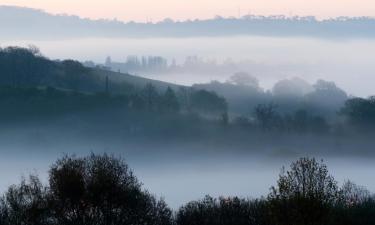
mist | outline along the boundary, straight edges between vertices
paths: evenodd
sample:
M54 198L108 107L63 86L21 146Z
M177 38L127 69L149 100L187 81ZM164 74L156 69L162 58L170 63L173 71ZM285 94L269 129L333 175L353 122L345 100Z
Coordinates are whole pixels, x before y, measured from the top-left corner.
M270 89L276 81L286 78L299 77L311 82L321 78L334 81L340 86L347 90L349 94L364 97L372 95L372 86L368 80L372 78L375 68L371 59L371 54L375 49L375 42L369 39L335 40L311 38L280 38L243 36L240 37L177 38L116 39L76 39L60 41L1 41L2 46L16 45L25 46L32 44L38 46L44 54L56 59L71 58L84 62L90 60L96 63L104 63L107 56L111 56L112 60L118 62L124 62L129 55L146 56L152 55L165 57L171 63L174 58L177 63L184 63L185 57L194 56L210 62L222 63L230 61L236 63L236 67L223 71L186 71L182 74L161 74L152 71L139 74L141 76L179 84L190 85L194 83L202 83L214 80L224 81L235 72L245 71L259 78L263 87Z
M176 22L168 19L157 23L125 23L120 21L83 19L75 16L55 15L32 9L0 6L0 23L5 27L0 32L0 190L6 197L0 197L0 222L12 206L9 195L30 197L23 187L34 187L48 213L40 218L65 220L65 201L77 186L83 198L71 201L72 211L97 204L96 199L103 194L105 201L117 201L113 189L127 197L134 197L135 213L152 210L153 222L162 210L170 223L156 225L185 224L176 222L177 214L200 205L200 200L209 195L219 200L205 198L201 204L214 203L217 210L232 203L261 208L261 213L268 213L268 207L278 201L281 196L298 205L300 200L308 200L304 206L321 206L327 215L336 217L347 211L375 209L374 151L375 115L374 79L375 69L372 55L375 51L374 18L338 18L319 21L312 17L252 16ZM321 194L314 200L305 190L305 175L317 180L308 181L314 191L318 183L328 190L328 204L322 204ZM289 173L284 173L288 165L297 174L302 171L303 195L299 196L299 185ZM282 196L280 186L290 178L294 190ZM120 211L109 208L108 213L119 212L131 215L122 201L119 205ZM57 216L49 214L51 209L63 213ZM137 208L139 199L144 200L143 209ZM65 189L63 195L55 195L60 188ZM344 183L353 188L346 193ZM356 196L355 202L350 194L366 196ZM86 210L92 216L92 207Z
M287 166L301 155L287 156L247 153L236 154L226 153L217 153L216 149L212 149L193 146L164 146L160 147L138 146L130 147L125 145L101 144L96 143L94 148L92 141L85 144L65 144L61 143L57 146L44 146L32 147L19 144L15 146L6 145L1 151L2 157L0 161L1 166L0 175L3 179L0 183L0 191L4 191L11 185L19 182L21 176L27 176L31 173L38 174L43 182L47 182L47 172L52 161L65 154L86 155L92 152L101 153L105 152L124 157L134 171L136 176L142 181L144 187L160 197L164 197L166 201L173 209L177 209L184 204L192 199L199 199L208 194L214 197L227 196L233 196L257 198L268 195L270 187L275 184L282 166ZM366 186L369 191L374 192L375 188L373 177L374 166L372 157L351 157L329 156L322 154L311 154L310 157L323 158L330 171L341 184L348 179L360 185ZM210 153L197 153L200 151L207 151ZM150 153L150 149L159 153ZM194 152L194 154L187 154L187 152Z

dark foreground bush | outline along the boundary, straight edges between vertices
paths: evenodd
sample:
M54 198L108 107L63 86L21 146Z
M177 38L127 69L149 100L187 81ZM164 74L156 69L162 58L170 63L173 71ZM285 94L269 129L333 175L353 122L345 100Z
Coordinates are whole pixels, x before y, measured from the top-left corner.
M302 158L292 164L289 170L281 173L276 186L271 188L271 192L266 199L256 200L250 200L235 198L225 198L215 199L208 196L202 200L191 202L180 208L176 217L176 223L179 225L353 225L371 225L375 224L375 199L371 197L368 191L348 181L340 188L335 180L329 173L326 165L313 159L307 158Z
M206 196L203 200L191 202L180 208L176 217L176 221L178 225L268 225L267 205L267 202L263 200L252 200L236 198L224 198L216 199L209 196Z
M119 225L123 224L146 225L167 225L172 224L172 213L163 200L158 200L146 191L142 190L141 185L128 167L122 160L106 155L93 155L83 158L65 157L54 164L49 173L49 186L44 188L36 176L31 176L28 181L23 180L20 185L10 187L1 201L1 224L24 225L42 225L46 224L77 225Z

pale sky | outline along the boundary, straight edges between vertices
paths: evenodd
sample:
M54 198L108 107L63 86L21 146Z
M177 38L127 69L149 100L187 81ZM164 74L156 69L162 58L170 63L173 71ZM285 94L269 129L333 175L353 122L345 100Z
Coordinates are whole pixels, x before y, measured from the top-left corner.
M211 18L216 15L220 15L225 17L249 14L257 14L268 15L272 14L295 15L313 15L322 18L342 16L375 16L375 0L0 0L0 5L11 5L24 6L41 9L53 13L66 13L95 19L100 18L106 18L111 19L116 18L120 20L127 21L133 20L143 22L147 20L158 21L162 20L167 17L178 20L182 20L200 18L200 19Z
M0 0L0 5L14 5L42 9L48 12L55 13L66 13L95 19L102 18L106 18L111 19L116 18L120 20L127 21L133 20L142 22L149 20L156 22L167 18L171 18L177 20L182 20L200 18L200 19L211 18L217 15L220 15L225 17L243 15L250 13L260 15L281 14L289 16L294 15L313 15L322 18L342 16L375 16L375 0Z

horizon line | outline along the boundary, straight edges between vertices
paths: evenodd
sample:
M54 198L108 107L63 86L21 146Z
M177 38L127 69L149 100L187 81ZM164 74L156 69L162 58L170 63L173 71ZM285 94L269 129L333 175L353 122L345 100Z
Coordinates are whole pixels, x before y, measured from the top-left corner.
M120 22L126 24L132 23L145 24L156 24L168 22L179 23L199 21L205 21L221 19L235 19L239 20L250 19L260 19L265 18L278 20L276 19L311 19L320 22L328 21L332 20L363 19L375 19L375 16L347 16L343 15L341 16L325 17L319 18L319 16L313 15L301 15L293 14L295 15L275 14L271 14L267 15L263 14L254 14L248 13L243 15L235 16L226 16L216 15L210 18L192 18L180 20L169 17L166 17L165 18L154 22L152 18L145 17L145 22L138 21L132 20L123 20L116 18L97 18L85 17L75 14L70 14L65 12L59 13L54 13L42 8L36 8L25 6L21 6L4 4L0 4L0 8L15 8L31 10L37 11L53 16L79 17L79 19L95 21L103 21Z

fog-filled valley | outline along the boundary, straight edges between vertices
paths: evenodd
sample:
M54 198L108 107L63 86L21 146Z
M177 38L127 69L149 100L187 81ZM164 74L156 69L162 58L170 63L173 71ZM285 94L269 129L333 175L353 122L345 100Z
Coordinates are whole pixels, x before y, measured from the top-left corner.
M233 74L240 71L248 72L259 79L263 87L270 89L277 80L294 77L302 77L311 83L319 79L334 81L351 95L366 97L373 94L371 85L367 80L371 79L375 71L371 57L371 53L375 48L372 31L375 23L372 17L351 18L347 17L329 19L321 21L315 18L275 16L268 17L249 15L242 18L215 18L210 20L186 21L167 21L156 23L126 23L110 20L92 20L66 15L54 15L38 10L16 7L3 6L0 13L3 28L0 32L0 47L36 45L47 56L53 59L72 59L84 62L104 65L108 56L112 59L112 69L117 72L118 70L169 82L188 85L215 80L224 81ZM145 69L124 66L128 59L133 59L136 55L139 59L150 56L163 58L162 66L166 63L170 67L167 71L157 67Z
M372 94L372 88L370 83L365 81L371 78L375 70L370 53L374 48L374 41L370 39L333 40L298 37L294 38L244 36L242 37L224 37L160 38L133 39L129 38L104 39L100 38L72 39L57 41L45 41L29 39L23 40L3 40L1 46L17 45L26 47L31 44L38 46L45 55L54 59L63 59L70 58L84 62L104 65L107 57L111 57L114 71L131 72L151 78L181 84L190 85L194 83L208 82L212 80L224 81L235 72L246 71L259 79L263 87L270 89L274 83L283 78L302 77L310 82L314 82L322 78L333 81L353 95L366 97ZM160 56L167 61L168 66L176 65L176 68L165 71L156 68L152 70L137 70L119 65L114 63L126 63L128 57L137 56L141 60L142 56Z
M256 78L244 72L235 73L227 81L196 84L192 86L182 86L109 71L106 67L84 67L81 63L72 60L52 61L45 57L34 47L30 49L11 47L0 50L1 70L10 72L3 75L1 81L0 101L2 106L1 118L2 159L5 167L15 167L3 175L12 177L0 185L4 189L23 174L34 169L43 176L50 162L64 153L82 155L92 152L106 152L124 156L149 188L166 199L169 204L176 208L188 200L199 198L205 194L220 195L234 195L258 197L267 193L267 188L275 179L281 166L299 157L307 155L326 159L342 181L349 177L373 190L374 184L371 180L372 173L374 118L374 98L358 98L350 96L333 82L319 80L312 84L300 78L291 78L278 81L271 90L263 89ZM14 165L6 164L18 156L21 160ZM191 191L185 193L182 188L191 182ZM257 185L252 184L254 180L258 180ZM237 184L233 190L231 183ZM197 188L193 183L200 183Z
M238 18L217 18L205 20L175 21L169 19L159 22L140 23L111 20L94 20L65 15L54 15L35 9L0 6L0 98L0 224L109 225L131 224L139 225L260 225L373 224L375 212L375 150L375 91L373 87L375 70L372 55L375 49L374 19L369 17L352 18L344 17L321 20L311 17L257 16L250 15Z

